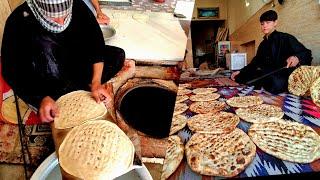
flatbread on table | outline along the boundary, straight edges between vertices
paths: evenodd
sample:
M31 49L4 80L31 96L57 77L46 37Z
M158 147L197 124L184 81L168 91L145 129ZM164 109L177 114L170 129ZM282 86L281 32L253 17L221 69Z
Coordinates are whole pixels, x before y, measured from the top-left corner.
M243 96L241 97L233 97L227 100L226 102L229 106L241 108L242 107L248 107L262 104L263 103L263 99L261 97L257 96Z
M170 134L171 135L175 133L184 128L187 123L187 117L183 115L179 114L178 115L174 115L172 119L171 125Z
M184 101L189 99L189 96L185 95L180 95L182 96L177 96L176 99L176 103L180 103Z
M288 91L293 94L297 96L304 96L308 91L312 84L313 78L313 67L311 66L300 66L300 67L294 70L290 75L288 81Z
M203 175L213 176L232 177L237 175L243 171L252 161L255 156L256 152L256 146L244 132L237 128L230 133L226 134L217 134L195 133L190 139L187 143L185 147L187 161L191 169L196 172Z
M212 93L217 92L218 89L216 88L195 88L197 89L193 89L192 92L195 94L208 94Z
M213 93L209 94L200 94L192 95L188 98L192 101L212 101L218 99L220 96L220 94L216 93Z
M193 92L189 89L182 88L178 88L177 96L178 95L184 95L192 93Z
M174 136L169 136L168 140L169 142L166 152L165 160L164 161L163 168L161 176L161 180L164 180L169 178L171 174L172 174L175 172L182 160L184 155L184 146L182 141L180 137L176 135L172 135Z
M239 108L235 111L238 116L245 121L252 123L258 123L263 122L280 119L284 116L284 113L281 108L273 105L264 104L260 104L262 105L253 106L246 108Z
M194 132L203 133L219 134L224 133L228 133L234 130L239 122L240 120L238 116L232 113L226 112L224 112L220 111L222 112L212 113L202 114L198 114L190 118L187 123L190 130Z
M224 102L216 101L198 101L200 102L195 102L190 105L189 109L193 112L202 114L209 113L214 113L220 111L224 109L226 105Z
M279 120L275 121L271 121L262 123L257 123L252 125L248 130L248 134L255 144L263 151L271 155L283 160L299 163L310 163L320 158L320 136L310 127L300 123L287 120Z
M176 115L184 113L188 108L188 106L184 103L176 103L174 109L173 115Z
M98 119L103 117L107 112L107 110L103 102L97 103L92 97L90 92L80 90L78 91L74 91L60 97L56 102L59 109L59 116L54 118L54 122L55 128L60 129L64 129L74 127L82 124L88 121Z
M123 131L116 125L106 120L99 120L95 121L90 121L74 128L69 132L63 141L59 149L59 162L62 168L68 173L76 177L83 179L112 179L120 175L128 170L132 166L135 152L133 144Z
M316 81L315 79L315 83L314 81L310 89L312 101L318 106L320 107L320 76Z

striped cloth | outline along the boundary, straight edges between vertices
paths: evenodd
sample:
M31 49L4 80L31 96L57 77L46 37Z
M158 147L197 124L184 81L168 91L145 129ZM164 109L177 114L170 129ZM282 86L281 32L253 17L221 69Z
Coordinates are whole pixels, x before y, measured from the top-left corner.
M59 33L63 31L67 28L70 23L72 15L72 10L73 0L26 0L28 5L36 18L44 28L51 32L55 33ZM65 18L64 23L63 25L53 21L52 18Z

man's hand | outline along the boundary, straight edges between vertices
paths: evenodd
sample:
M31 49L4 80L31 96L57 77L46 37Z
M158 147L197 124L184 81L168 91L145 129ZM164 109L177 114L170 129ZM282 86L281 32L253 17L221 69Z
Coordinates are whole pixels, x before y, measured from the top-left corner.
M107 85L101 85L101 83L93 83L91 87L91 90L93 98L95 99L97 103L100 103L102 100L105 104L106 103L112 102L113 98L112 85L111 87Z
M42 99L39 110L39 115L41 122L43 122L48 123L53 121L55 117L57 117L59 115L59 111L57 106L55 102L51 97L47 96L46 97Z
M294 67L298 65L299 61L299 59L295 56L290 56L287 60L287 68L292 67Z
M235 77L240 74L240 71L236 71L232 73L231 76L231 80L235 81Z
M110 18L102 12L97 12L97 20L99 24L109 24L110 22Z

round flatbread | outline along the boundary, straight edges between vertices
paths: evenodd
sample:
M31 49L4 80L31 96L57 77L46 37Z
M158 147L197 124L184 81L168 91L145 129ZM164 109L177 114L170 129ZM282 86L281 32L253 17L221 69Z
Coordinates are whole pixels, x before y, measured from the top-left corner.
M313 77L313 70L312 66L300 66L300 67L294 70L290 75L288 81L288 88L289 92L297 96L301 96L305 95L311 86L312 85Z
M311 128L305 125L296 122L292 122L288 120L279 120L273 121L253 124L249 129L248 134L256 145L263 151L280 159L293 162L302 163L310 163L320 158L320 136Z
M261 97L257 96L243 96L241 97L233 97L229 99L226 101L229 106L242 108L244 107L248 107L262 104L263 103L263 99Z
M163 166L163 168L161 176L161 180L168 179L172 173L174 173L176 169L177 169L183 158L184 154L184 146L182 141L180 137L176 135L172 136L171 135L168 139L169 143L166 152L166 154Z
M259 105L246 108L239 108L235 111L238 116L245 121L252 123L258 123L268 121L277 120L282 118L284 114L284 113L281 108L273 105L263 104Z
M198 94L190 96L189 100L190 99L192 101L212 101L218 99L220 96L220 94L216 93L212 93L210 94Z
M182 88L178 88L177 96L178 95L184 95L192 93L192 91L188 89Z
M183 115L179 114L178 115L174 115L172 119L171 125L170 134L171 135L177 132L183 128L184 128L187 122L187 117Z
M176 103L180 103L184 101L189 99L189 96L185 95L180 95L182 96L177 96L176 99Z
M176 115L181 114L187 110L188 108L189 107L185 104L183 103L176 103L174 109L174 111L173 115Z
M195 102L190 105L189 109L193 112L202 114L209 113L214 113L220 111L224 109L226 105L224 102L216 101L201 101L199 102Z
M108 112L103 102L97 103L92 97L90 92L79 90L80 91L75 91L62 96L56 101L56 103L59 109L59 116L55 117L54 122L55 128L60 129L64 129L74 127L82 124L85 122L101 118Z
M145 14L138 13L134 13L132 16L133 19L142 23L146 23L149 19L149 15Z
M179 84L179 88L191 88L192 86L192 85L188 83L183 83L185 84Z
M245 169L251 162L255 156L256 150L256 146L245 133L241 130L236 128L235 130L230 133L226 134L221 134L217 135L215 134L195 133L187 143L185 147L187 161L189 165L192 170L203 175L216 176L228 177L232 177L237 175Z
M216 88L195 88L197 89L193 89L192 92L195 94L209 94L215 92L217 92L218 89Z
M59 162L62 168L68 173L76 177L83 179L112 179L120 175L126 171L132 166L134 157L134 147L131 141L121 129L114 124L106 120L98 120L96 121L90 121L74 128L69 132L63 141L59 149Z
M226 112L218 112L216 113L198 114L190 118L187 123L190 130L194 132L203 133L219 134L224 133L228 133L234 130L239 122L240 121L239 117L232 113Z
M315 79L315 83L314 81L310 89L312 101L318 106L320 107L320 76L316 81Z

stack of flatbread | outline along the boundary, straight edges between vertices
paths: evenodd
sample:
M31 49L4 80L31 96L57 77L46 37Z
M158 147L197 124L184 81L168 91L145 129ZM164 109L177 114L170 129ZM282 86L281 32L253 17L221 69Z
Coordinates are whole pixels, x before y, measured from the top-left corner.
M169 143L167 149L162 172L161 176L161 180L163 180L168 179L173 172L177 169L183 158L184 154L184 146L182 141L180 137L176 135L173 135L168 138Z
M131 141L121 129L114 124L106 120L97 120L95 121L90 121L74 128L67 134L59 149L59 161L62 168L68 173L76 177L83 179L112 179L124 173L132 166L134 157L134 147Z
M59 129L63 129L70 128L80 125L88 121L98 119L103 117L107 112L106 106L102 102L98 104L91 96L91 92L79 90L80 91L75 91L62 96L56 101L57 105L59 109L59 116L55 117L54 122L55 128Z
M313 82L315 82L320 75L320 67L318 66L300 66L300 67L294 70L289 77L288 82L288 88L289 92L297 96L309 96L311 92L310 89L313 84Z
M280 159L293 162L302 163L309 163L314 161L320 158L320 137L313 129L308 126L299 123L286 120L278 120L276 121L272 121L253 124L250 128L248 132L249 135L253 141L259 148L267 153L272 155Z

